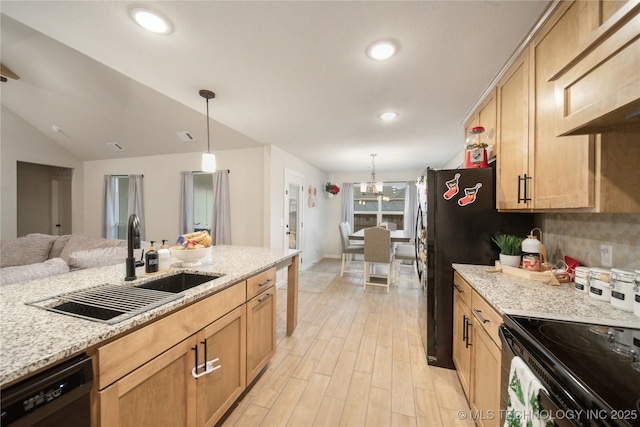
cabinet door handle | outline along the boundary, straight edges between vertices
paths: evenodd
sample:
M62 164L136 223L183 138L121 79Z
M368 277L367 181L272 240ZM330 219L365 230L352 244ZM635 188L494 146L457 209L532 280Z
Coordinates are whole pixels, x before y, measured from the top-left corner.
M194 372L197 373L198 365L198 345L195 346L191 349L194 350L195 356L195 362L194 367L192 371L192 375Z
M522 202L526 203L532 199L527 195L528 191L527 192L528 184L528 180L532 179L532 177L527 175L526 172L523 176L519 175L518 176L518 192L517 197L518 195L517 202L518 204ZM524 196L522 198L521 185L523 189Z
M482 322L483 324L486 323L491 322L488 320L483 318L481 311L474 308L472 310L476 318Z
M469 327L471 323L469 318L466 318L466 315L464 321L465 325L465 329L464 333L465 337L465 349L473 345L469 342Z
M259 284L258 283L258 287L262 287L270 283L273 279L270 278L266 280L266 281Z
M464 289L463 291L457 284L455 284L453 285L457 292L458 291L460 293L464 293Z
M273 294L272 293L268 293L263 297L257 300L258 301L258 305L262 304L264 302L273 296Z
M466 315L463 314L462 336L462 339L466 344L467 340L467 323L468 319L467 319Z
M206 363L207 359L207 340L205 337L204 341L200 341L202 342L200 343L204 345L204 360Z

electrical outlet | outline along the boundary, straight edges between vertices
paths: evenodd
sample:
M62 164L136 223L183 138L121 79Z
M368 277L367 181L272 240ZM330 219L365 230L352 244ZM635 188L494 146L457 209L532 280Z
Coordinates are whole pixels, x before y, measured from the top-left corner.
M612 245L607 245L603 244L600 248L601 258L601 265L604 267L612 267L613 263L612 262Z

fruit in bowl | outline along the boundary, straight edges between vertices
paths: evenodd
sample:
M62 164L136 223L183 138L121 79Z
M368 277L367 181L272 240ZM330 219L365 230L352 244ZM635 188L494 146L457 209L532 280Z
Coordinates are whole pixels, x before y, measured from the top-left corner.
M201 265L201 261L211 254L211 247L192 247L184 249L179 245L169 248L173 256L182 262L182 267L191 267Z
M209 234L205 229L204 231L184 234L179 237L177 241L177 245L170 248L172 255L181 261L183 267L189 267L201 265L201 260L211 253L210 245L211 243L211 238Z

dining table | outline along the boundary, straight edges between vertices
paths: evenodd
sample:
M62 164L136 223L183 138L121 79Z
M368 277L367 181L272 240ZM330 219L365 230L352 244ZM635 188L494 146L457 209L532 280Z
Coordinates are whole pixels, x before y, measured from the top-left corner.
M391 243L406 243L410 242L410 234L408 230L390 230L390 235ZM349 235L349 240L364 240L364 229L361 229Z

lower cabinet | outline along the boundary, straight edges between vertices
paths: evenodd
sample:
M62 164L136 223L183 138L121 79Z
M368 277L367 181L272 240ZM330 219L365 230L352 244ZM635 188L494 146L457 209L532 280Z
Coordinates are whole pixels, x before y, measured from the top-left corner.
M456 272L454 276L454 308L453 357L457 370L458 376L471 408L477 415L476 424L483 427L500 426L501 348L498 332L498 328L502 321L501 316Z
M249 384L261 371L275 352L276 344L275 322L276 316L276 297L275 286L271 286L247 302L247 383Z
M168 350L98 393L101 426L211 426L215 424L245 389L246 321L246 307L242 305L177 345Z
M96 352L96 391L93 412L97 427L194 426L213 426L219 421L266 365L275 351L276 340L275 331L276 308L275 289L276 269L273 268L190 305L98 348Z

